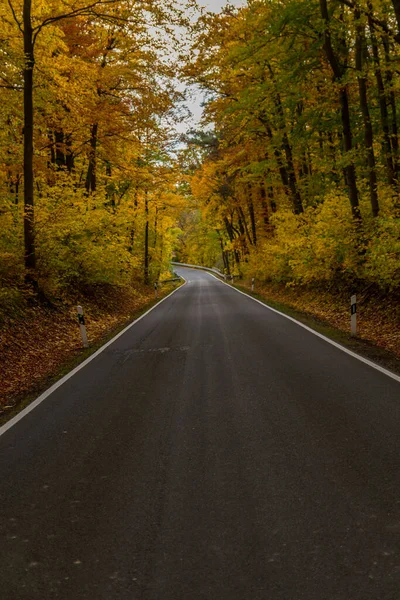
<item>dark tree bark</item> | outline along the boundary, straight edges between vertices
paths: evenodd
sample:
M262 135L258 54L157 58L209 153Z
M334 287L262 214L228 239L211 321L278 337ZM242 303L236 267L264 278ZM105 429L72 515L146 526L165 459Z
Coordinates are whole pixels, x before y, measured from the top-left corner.
M97 182L96 179L96 173L97 151L98 128L98 124L94 123L91 128L91 130L89 160L85 184L86 193L89 194L96 191Z
M50 157L50 162L53 166L56 162L55 143L54 136L54 132L50 129L48 132L49 145Z
M282 105L281 97L278 91L275 91L274 100L275 105L279 119L279 128L282 134L282 148L285 154L287 167L288 188L290 189L293 206L294 214L300 214L304 212L302 200L298 186L294 165L292 149L287 131L283 106ZM270 65L267 66L270 73L272 81L275 84L274 74Z
M233 243L236 237L235 230L231 221L225 216L224 218L224 222L227 233L231 243ZM234 248L233 253L234 259L240 273L240 259L239 252L235 249Z
M340 62L334 51L331 38L330 29L330 18L326 0L320 0L320 9L322 18L325 24L324 35L324 48L326 56L332 70L334 79L337 83L342 84L340 89L339 96L344 148L345 153L349 153L353 148L348 93L348 89L346 84L342 81L345 74L345 69ZM346 184L348 188L348 192L353 218L358 221L361 221L355 166L351 161L343 170Z
M148 197L148 193L146 189L145 194L145 233L144 256L144 282L147 286L149 283L149 212Z
M73 171L75 166L74 163L74 156L72 148L72 139L71 134L65 134L65 144L66 152L65 161L66 167L70 175Z
M24 259L26 271L26 277L27 281L35 281L34 272L36 268L36 257L34 233L34 185L33 162L33 119L34 115L33 102L33 80L34 58L33 32L31 20L31 0L24 0L23 9L23 34L25 62L23 73L24 89L24 205Z
M396 17L398 28L399 34L400 32L400 0L392 0L392 2Z
M383 136L383 153L385 158L387 177L389 184L395 185L395 172L392 154L392 147L390 138L389 119L386 92L381 68L378 44L377 41L373 21L373 9L372 4L368 1L368 21L371 39L371 43L375 66L375 76L377 84L378 95Z
M379 204L377 188L377 183L376 164L373 146L373 133L368 103L367 86L367 80L363 73L363 69L365 50L365 39L362 25L360 22L361 15L360 10L356 7L354 15L356 22L356 63L357 77L359 90L360 106L363 118L364 126L364 136L367 155L367 159L369 179L369 189L372 213L375 218L379 213Z
M61 129L54 132L55 144L55 161L58 169L63 169L66 165L66 159L64 150L65 146L64 133Z
M273 146L274 150L274 155L278 165L279 172L284 189L289 198L290 198L289 182L289 178L287 170L283 163L283 161L281 153L278 149L274 144L273 135L272 131L269 125L266 125L266 129L267 135L271 142Z
M254 246L257 246L257 231L254 206L251 196L251 187L249 191L248 208L250 218L250 222L252 235L252 242Z
M247 240L251 246L252 245L251 238L249 233L245 216L243 211L241 207L237 206L238 223L240 234L240 238L243 254L249 254L249 248L248 250Z
M154 249L155 249L157 245L158 229L158 214L159 210L157 205L155 209L154 229L154 241L153 245Z
M230 275L230 269L229 258L228 254L225 250L224 245L224 241L219 230L217 230L218 237L220 244L221 248L221 252L224 266L224 272L226 272L226 274Z
M396 95L393 86L393 78L392 63L390 55L390 42L388 36L384 34L383 38L383 42L385 53L386 90L388 90L388 98L391 114L391 133L390 137L393 160L394 173L397 185L399 185L399 175L400 171L399 150L398 127L397 116Z
M269 209L267 201L267 197L265 184L261 184L260 189L260 196L262 211L262 216L266 231L267 229L268 231L270 223L269 216Z

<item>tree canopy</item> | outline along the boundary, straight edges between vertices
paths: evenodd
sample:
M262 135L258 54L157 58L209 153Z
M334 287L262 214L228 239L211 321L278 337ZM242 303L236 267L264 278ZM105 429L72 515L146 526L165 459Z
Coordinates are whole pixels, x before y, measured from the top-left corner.
M186 164L190 174L192 190L202 222L209 227L209 245L216 256L223 247L221 264L226 270L249 273L260 278L293 283L366 280L385 287L396 287L400 284L399 158L398 135L399 49L398 3L379 0L249 0L243 8L226 7L220 14L204 14L196 24L190 57L183 70L186 80L197 84L206 94L204 126L215 137L208 149L200 135L189 136ZM189 158L194 151L198 162Z
M47 296L60 295L66 289L86 283L130 284L139 279L149 284L167 269L172 255L234 272L287 283L351 282L360 280L390 289L400 284L399 116L400 9L396 0L250 0L239 9L228 4L219 14L202 11L193 19L194 2L119 0L1 0L0 133L0 302L19 286L28 285ZM176 124L181 119L182 83L199 88L205 97L202 126L177 140Z

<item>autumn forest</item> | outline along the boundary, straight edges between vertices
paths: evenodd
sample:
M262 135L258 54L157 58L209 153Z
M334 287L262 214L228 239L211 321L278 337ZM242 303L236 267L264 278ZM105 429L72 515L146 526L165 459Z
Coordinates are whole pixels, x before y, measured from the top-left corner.
M30 283L48 297L85 282L126 285L138 278L149 284L167 270L170 255L237 273L249 272L260 278L302 283L356 278L391 288L400 283L398 93L399 84L400 6L395 0L298 1L250 1L242 9L227 6L220 14L190 12L189 7L164 3L111 0L92 2L40 2L3 0L1 7L1 113L0 156L2 177L0 247L1 303L8 303L22 283ZM183 84L204 94L204 116L200 127L180 137L175 128L185 114Z
M226 274L289 286L373 287L384 295L394 293L400 285L400 1L396 0L250 0L241 7L228 5L217 14L190 3L162 0L1 0L0 133L0 311L3 317L28 302L53 306L74 292L100 286L118 289L149 286L170 276L170 259L218 268ZM203 100L203 116L198 125L188 122L186 100L193 95Z

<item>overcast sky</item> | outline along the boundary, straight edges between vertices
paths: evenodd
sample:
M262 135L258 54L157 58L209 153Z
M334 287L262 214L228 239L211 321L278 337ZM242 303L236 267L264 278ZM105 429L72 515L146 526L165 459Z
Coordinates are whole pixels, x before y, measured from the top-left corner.
M199 95L187 100L186 104L191 112L193 117L190 123L183 123L176 128L181 134L192 127L196 127L201 117L202 111L201 105L202 99L200 93ZM227 2L226 0L197 0L199 5L204 6L208 11L219 12L221 9ZM229 0L229 3L235 6L243 6L246 2L246 0Z
M222 7L226 4L226 0L198 0L198 4L204 6L209 10L211 10L215 12L219 12ZM230 4L237 6L243 5L245 2L241 0L230 0Z

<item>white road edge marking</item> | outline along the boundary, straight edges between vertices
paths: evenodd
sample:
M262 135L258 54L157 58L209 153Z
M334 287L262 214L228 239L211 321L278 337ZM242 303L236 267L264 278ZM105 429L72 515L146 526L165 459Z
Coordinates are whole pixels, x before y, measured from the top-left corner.
M289 320L318 337L324 340L333 346L356 359L379 371L389 377L400 383L400 376L361 356L316 331L293 318L269 306L261 301L223 281L211 273L205 272L212 277L213 277L222 284L226 285L230 288L256 302L262 306L275 313Z
M0 427L0 437L39 405L55 391L93 360L108 347L135 325L161 304L185 286L186 280L182 277L184 284L174 290L139 317L131 323L115 336L66 375L59 380L44 392L36 399L14 417Z

